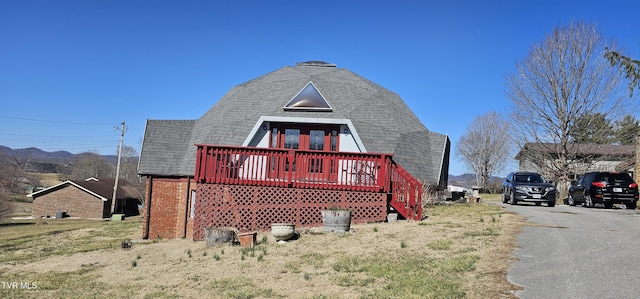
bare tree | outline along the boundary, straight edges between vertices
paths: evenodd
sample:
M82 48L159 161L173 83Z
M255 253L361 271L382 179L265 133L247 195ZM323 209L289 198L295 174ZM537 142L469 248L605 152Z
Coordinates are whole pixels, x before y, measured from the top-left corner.
M19 169L20 169L25 172L29 171L32 167L31 164L33 164L33 160L34 160L31 155L27 154L23 154L13 153L12 155L6 156L7 161L12 164Z
M121 165L120 172L120 178L125 179L129 184L133 186L138 190L139 194L144 194L145 181L141 177L137 175L137 169L139 157L137 150L133 147L124 145L122 149Z
M477 184L486 190L489 177L493 174L502 170L506 165L510 157L511 148L508 136L509 128L508 124L497 112L493 111L482 115L475 118L473 122L468 126L465 133L458 142L456 150L459 159L470 169L475 173Z
M15 210L15 206L14 202L11 201L11 197L10 192L7 191L4 187L0 187L0 220L2 220L7 217L13 214L14 210Z
M0 188L4 188L4 191L12 193L21 193L20 185L25 178L25 173L12 159L12 157L8 157L0 153Z
M107 178L114 177L114 167L104 158L96 153L90 152L85 152L77 155L74 162L67 179L74 180L82 180L93 177L98 178Z
M579 147L569 147L571 133L576 120L589 113L601 113L614 121L626 113L631 106L624 92L623 79L618 70L611 66L604 56L605 48L614 48L611 42L602 37L594 25L578 22L573 22L568 25L558 27L539 43L533 45L525 59L516 63L516 71L506 77L506 94L512 103L511 115L516 139L520 145L534 143L549 147L541 151L522 151L519 153L543 168L544 175L557 181L561 199L566 194L571 173L570 168L573 158L577 154L570 151Z
M138 154L136 149L130 146L123 145L121 156L121 161L120 178L124 179L130 182L134 182L137 178L137 170Z

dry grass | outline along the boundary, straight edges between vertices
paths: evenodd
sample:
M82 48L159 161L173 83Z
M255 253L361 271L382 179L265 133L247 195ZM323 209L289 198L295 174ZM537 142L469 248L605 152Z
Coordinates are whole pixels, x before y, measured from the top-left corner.
M60 178L61 175L57 173L37 173L33 175L36 175L40 181L40 185L47 187L53 186L62 182Z
M430 207L426 212L429 217L423 221L404 221L355 225L346 234L318 233L302 228L298 240L278 244L269 233L258 233L259 244L252 250L235 246L206 247L206 243L179 239L134 244L131 250L119 249L122 239L140 239L142 218L129 218L122 222L51 220L46 224L17 224L0 226L0 282L35 283L36 289L0 289L0 298L108 298L112 297L151 298L347 298L515 298L512 292L518 288L506 280L517 232L524 221L518 215L507 213L498 206L481 204L457 204Z

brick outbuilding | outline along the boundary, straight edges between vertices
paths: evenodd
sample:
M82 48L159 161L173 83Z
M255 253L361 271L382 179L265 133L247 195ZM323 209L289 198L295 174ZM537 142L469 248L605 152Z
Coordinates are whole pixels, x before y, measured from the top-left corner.
M86 218L108 218L111 214L111 205L113 194L114 179L99 179L91 178L83 181L73 180L68 180L43 190L26 195L33 198L32 215L35 218L46 217L55 217L58 212L65 212L69 217ZM124 214L127 216L139 215L138 208L138 202L142 195L136 195L137 192L124 180L119 180L116 200L117 204L115 208L115 212Z

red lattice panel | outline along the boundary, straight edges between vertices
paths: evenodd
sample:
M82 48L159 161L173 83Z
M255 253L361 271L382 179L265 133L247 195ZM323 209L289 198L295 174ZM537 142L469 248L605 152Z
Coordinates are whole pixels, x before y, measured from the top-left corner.
M266 231L270 229L272 223L292 223L299 227L317 226L322 224L321 211L333 207L347 207L352 209L352 223L383 221L387 213L387 195L382 193L292 188L209 184L198 184L196 201L193 240L200 240L204 238L204 229L211 227L219 228L230 227L245 231Z

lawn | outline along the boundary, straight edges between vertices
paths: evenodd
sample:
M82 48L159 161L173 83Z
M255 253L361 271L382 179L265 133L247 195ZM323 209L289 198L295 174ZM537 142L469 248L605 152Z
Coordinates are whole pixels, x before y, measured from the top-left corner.
M24 220L0 225L0 298L7 298L227 298L495 298L499 297L514 298L513 291L519 289L506 280L516 236L524 220L493 204L454 204L429 207L425 212L428 217L422 221L401 221L352 225L352 229L345 234L321 233L321 228L297 228L300 238L280 244L267 232L258 233L258 245L252 249L226 245L207 247L205 243L182 239L141 242L142 217L133 217L117 222L68 219L58 220ZM122 240L134 240L133 249L121 249ZM496 200L489 196L483 202Z

